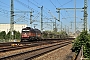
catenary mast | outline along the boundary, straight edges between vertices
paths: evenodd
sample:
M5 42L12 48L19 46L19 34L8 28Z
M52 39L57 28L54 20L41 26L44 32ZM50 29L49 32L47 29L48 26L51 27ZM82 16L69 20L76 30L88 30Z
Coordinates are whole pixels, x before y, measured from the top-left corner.
M13 0L11 0L11 9L10 13L11 11L10 22L10 37L12 41L13 39L14 32L13 34L14 26L14 7Z

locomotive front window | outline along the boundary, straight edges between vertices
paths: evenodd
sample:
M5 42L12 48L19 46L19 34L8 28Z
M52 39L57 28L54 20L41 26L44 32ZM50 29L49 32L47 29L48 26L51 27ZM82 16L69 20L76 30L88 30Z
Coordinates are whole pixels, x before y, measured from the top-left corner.
M22 30L22 32L29 32L31 30Z

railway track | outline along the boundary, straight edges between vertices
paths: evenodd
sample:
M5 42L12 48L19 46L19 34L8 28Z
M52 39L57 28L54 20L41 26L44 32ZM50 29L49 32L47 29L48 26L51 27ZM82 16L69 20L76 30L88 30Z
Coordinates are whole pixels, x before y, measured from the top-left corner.
M48 42L50 45L47 44L46 46L40 47L36 49L30 50L23 52L16 53L11 55L8 55L8 56L2 56L2 57L0 57L0 60L7 60L8 58L9 60L15 59L15 60L22 60L23 59L23 60L30 60L36 57L37 57L44 54L54 50L58 48L60 48L62 47L65 46L73 42L71 40L68 40L68 41L58 41L58 43L55 42L52 42L52 43L50 42L50 43ZM45 42L44 42L45 43ZM51 44L50 43L51 43ZM37 44L36 44L37 45ZM30 47L30 46L29 47Z
M28 48L38 46L47 44L51 44L56 43L61 41L49 41L47 42L43 41L41 42L36 42L28 43L30 42L21 43L23 42L17 43L19 42L15 43L11 43L9 44L10 46L4 46L0 47L0 52L5 52L15 50ZM15 44L15 46L11 46L13 45ZM11 44L12 45L10 45L10 44Z

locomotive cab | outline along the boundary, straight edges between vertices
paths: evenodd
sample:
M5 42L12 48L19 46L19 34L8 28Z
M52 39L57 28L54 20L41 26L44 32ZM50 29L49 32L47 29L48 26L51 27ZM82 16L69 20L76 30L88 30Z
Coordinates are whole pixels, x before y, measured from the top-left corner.
M39 40L41 37L41 31L37 29L29 28L31 27L27 27L22 29L21 38L21 42L26 41L30 41Z

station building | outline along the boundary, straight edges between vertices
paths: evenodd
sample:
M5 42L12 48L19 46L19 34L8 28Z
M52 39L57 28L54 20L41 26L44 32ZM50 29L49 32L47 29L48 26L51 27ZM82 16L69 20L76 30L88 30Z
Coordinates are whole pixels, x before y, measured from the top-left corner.
M7 34L10 30L10 24L3 23L1 24L0 22L0 32L5 31L6 33ZM27 24L14 24L14 29L15 31L19 31L21 33L22 28L28 27L27 26Z

